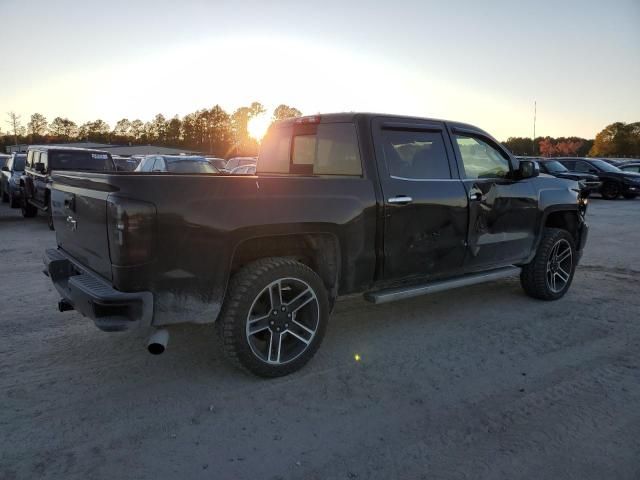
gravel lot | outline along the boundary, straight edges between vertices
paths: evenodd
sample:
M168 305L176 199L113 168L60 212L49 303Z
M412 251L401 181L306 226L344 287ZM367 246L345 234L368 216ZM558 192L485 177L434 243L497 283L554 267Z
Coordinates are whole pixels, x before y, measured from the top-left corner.
M184 327L174 332L166 354L155 358L145 352L143 338L125 334L105 334L75 312L57 313L57 295L42 271L41 254L56 242L43 217L28 221L2 203L0 212L0 478L100 479L105 478L318 479L517 478L640 479L640 200L608 202L594 198L589 211L591 234L583 260L568 296L553 304L526 298L515 279L381 306L372 306L355 297L339 302L320 352L306 368L290 377L268 381L251 377L228 366L215 346L212 326Z

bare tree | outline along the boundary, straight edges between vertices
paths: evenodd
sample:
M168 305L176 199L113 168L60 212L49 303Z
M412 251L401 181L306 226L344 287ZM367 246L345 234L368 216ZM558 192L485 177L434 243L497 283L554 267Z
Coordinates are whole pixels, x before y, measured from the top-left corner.
M7 123L10 127L14 137L15 145L18 145L18 135L22 135L23 128L20 122L21 116L12 111L7 114L9 119Z
M31 118L27 125L27 129L29 134L33 138L38 138L43 137L46 133L47 128L48 124L46 118L42 114L38 113L31 114Z

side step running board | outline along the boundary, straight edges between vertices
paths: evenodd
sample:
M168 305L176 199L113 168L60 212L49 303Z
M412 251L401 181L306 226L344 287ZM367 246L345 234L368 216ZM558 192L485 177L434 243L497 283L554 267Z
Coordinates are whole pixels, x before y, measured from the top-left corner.
M496 280L517 275L520 273L520 267L510 266L484 272L472 274L447 280L439 281L427 284L393 288L371 292L365 292L364 299L375 304L379 304L448 290Z

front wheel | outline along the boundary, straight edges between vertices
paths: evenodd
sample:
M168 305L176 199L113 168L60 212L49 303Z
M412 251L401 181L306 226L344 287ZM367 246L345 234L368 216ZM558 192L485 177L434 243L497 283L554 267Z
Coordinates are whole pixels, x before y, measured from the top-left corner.
M620 187L618 183L612 182L605 182L601 189L601 194L603 198L609 200L613 200L617 198L620 194Z
M626 193L622 196L626 199L635 199L637 196L637 194L627 193Z
M544 300L556 300L562 297L568 290L571 284L577 264L577 259L573 237L566 230L554 228L546 228L536 254L532 262L523 267L520 278L523 289L531 297Z
M19 201L13 193L12 191L10 194L10 208L18 208L20 207L20 203Z
M2 200L3 203L7 203L9 200L9 195L1 185L0 184L0 188Z
M266 377L278 377L297 371L311 359L321 344L328 323L329 305L326 289L318 275L306 265L290 259L272 257L259 260L245 266L232 278L218 323L218 329L226 356L235 364L259 376Z

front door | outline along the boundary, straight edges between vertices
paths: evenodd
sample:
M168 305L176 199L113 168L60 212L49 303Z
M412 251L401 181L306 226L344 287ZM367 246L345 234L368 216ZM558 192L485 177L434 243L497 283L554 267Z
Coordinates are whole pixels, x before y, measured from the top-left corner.
M469 200L469 222L467 242L468 246L465 264L465 271L473 271L519 263L528 257L534 245L538 214L536 190L533 184L534 178L517 180L510 156L494 140L479 133L454 129L452 133L459 167Z
M43 169L41 173L36 172L34 178L35 198L37 202L41 205L46 205L46 198L48 185L48 181L50 177L50 172L47 152L41 152L36 161L43 164Z
M442 122L424 121L412 119L406 121L395 118L379 117L373 120L374 143L384 198L384 280L391 281L413 278L431 279L455 275L461 271L463 265L467 232L467 196L463 185L458 176L452 149Z

